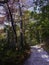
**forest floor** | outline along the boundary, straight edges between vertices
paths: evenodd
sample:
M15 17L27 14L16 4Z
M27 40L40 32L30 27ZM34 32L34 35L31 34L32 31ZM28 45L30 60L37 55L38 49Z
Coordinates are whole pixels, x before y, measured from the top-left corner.
M40 45L35 45L37 46L31 46L31 54L29 58L24 62L24 65L49 65L49 56L46 51L42 48L41 47Z

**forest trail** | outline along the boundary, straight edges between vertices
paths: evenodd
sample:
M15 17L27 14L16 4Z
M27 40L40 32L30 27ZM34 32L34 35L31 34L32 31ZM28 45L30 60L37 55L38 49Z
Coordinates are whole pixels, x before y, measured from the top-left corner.
M46 51L42 48L40 46L36 45L37 46L31 46L31 54L29 58L24 62L24 65L49 65L49 56Z

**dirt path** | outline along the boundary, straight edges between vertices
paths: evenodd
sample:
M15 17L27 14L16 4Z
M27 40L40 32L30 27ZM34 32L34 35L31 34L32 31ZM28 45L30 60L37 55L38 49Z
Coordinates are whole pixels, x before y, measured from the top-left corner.
M24 62L24 65L49 65L49 56L46 51L42 50L44 49L39 46L37 44L36 46L32 46L31 49L31 54L29 58Z

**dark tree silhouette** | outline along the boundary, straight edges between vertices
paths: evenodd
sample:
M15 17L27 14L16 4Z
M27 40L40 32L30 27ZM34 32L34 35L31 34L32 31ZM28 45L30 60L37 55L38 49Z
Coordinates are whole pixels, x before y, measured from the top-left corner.
M21 41L20 39L21 42L20 43L23 48L23 26L22 15L21 6L19 0L18 1L19 8L20 16L20 37Z
M8 0L0 0L0 3L5 4L5 2L8 8L9 13L7 14L9 14L11 19L11 23L13 30L15 36L16 44L17 42L17 36L15 27L14 22L11 11L8 4Z

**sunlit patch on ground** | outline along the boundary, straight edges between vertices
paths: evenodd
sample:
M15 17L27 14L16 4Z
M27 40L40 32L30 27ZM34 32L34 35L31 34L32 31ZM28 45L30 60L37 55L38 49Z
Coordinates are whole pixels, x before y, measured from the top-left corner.
M42 46L35 45L37 46L31 46L31 50L32 52L30 57L28 57L30 58L26 60L24 64L25 65L49 65L49 56L46 51L42 50L44 49L40 47Z

